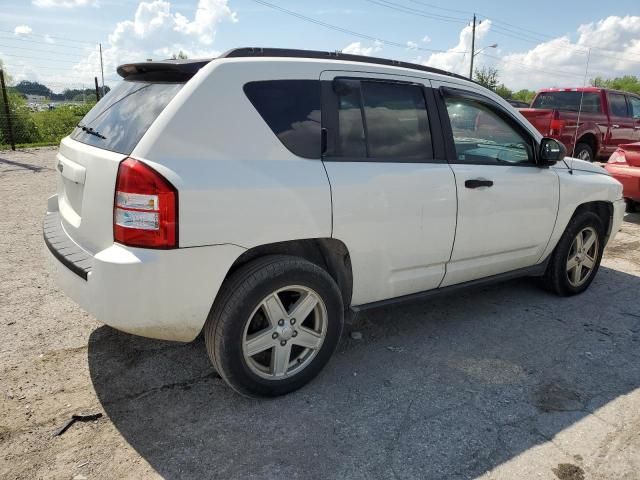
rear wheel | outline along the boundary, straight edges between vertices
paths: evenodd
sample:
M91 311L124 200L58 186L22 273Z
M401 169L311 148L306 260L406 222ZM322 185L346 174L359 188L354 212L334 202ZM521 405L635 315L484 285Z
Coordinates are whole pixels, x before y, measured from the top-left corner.
M578 294L586 290L595 277L600 264L604 247L604 227L599 216L588 210L575 215L567 227L553 253L542 281L545 288L562 296L566 296Z
M574 157L583 160L591 162L595 161L594 160L594 154L593 150L589 144L583 143L578 143L574 150Z
M205 342L209 356L221 377L236 391L249 396L273 396L285 394L299 388L315 377L327 362L337 345L343 327L343 307L339 289L328 273L316 265L302 259L286 256L268 256L242 267L229 278L222 287L205 326Z
M626 208L627 212L631 213L635 213L639 211L640 209L640 203L635 201L631 199L626 199Z

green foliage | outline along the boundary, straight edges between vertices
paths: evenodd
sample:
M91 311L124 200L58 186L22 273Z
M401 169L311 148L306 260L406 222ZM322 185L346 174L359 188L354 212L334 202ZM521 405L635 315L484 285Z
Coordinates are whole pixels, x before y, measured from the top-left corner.
M601 76L590 80L591 85L596 87L613 89L633 93L640 94L640 77L629 75L607 79L603 79Z
M188 59L188 55L181 50L176 54L177 53L173 53L171 58L174 59Z
M50 98L53 92L47 87L41 83L23 80L14 86L15 90L24 95L38 95Z
M523 89L513 93L511 98L517 100L523 101L529 103L531 103L537 92L532 90Z
M500 84L495 90L496 93L500 96L505 99L511 99L513 95L513 91L508 88L503 84Z
M499 75L497 69L492 67L485 66L475 70L474 76L474 80L483 86L491 90L495 91L498 86L498 79Z
M15 143L20 144L58 144L63 137L67 136L90 109L94 104L72 105L62 105L50 110L33 112L27 107L24 99L17 93L13 93L10 100L12 111L13 128ZM0 137L0 145L9 145L8 130L6 123L0 121L0 129L3 133ZM0 119L7 119L0 115Z

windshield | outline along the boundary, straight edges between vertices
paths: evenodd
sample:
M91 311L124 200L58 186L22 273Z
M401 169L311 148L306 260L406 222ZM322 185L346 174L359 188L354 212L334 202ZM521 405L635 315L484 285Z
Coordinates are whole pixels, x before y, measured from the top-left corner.
M130 154L149 127L185 83L154 83L138 81L123 80L91 109L74 130L70 136L75 140L101 148L124 154Z
M595 92L588 92L568 91L560 91L558 92L542 92L536 97L531 108L542 109L551 109L577 112L579 110L582 99L582 112L601 113L601 106L600 94Z

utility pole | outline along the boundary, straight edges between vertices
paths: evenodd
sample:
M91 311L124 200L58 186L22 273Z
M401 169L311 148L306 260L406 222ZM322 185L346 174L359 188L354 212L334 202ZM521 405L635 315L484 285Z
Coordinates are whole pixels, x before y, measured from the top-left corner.
M0 68L0 83L3 97L5 114L7 119L8 133L9 141L14 152L16 150L15 143L13 132L12 120L6 88L3 70Z
M469 79L472 80L473 78L473 68L475 52L475 41L476 21L476 17L475 12L473 17L472 32L471 54L470 67Z
M94 76L95 85L96 101L97 103L100 99L100 95L99 90L98 81L97 77Z
M105 94L104 77L103 60L101 43L99 43L100 61L101 74L102 84L102 95L100 96L104 97Z

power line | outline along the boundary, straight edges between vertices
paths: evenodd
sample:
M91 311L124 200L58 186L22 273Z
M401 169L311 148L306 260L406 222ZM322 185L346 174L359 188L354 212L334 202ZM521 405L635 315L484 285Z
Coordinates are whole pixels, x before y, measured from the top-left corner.
M38 36L40 37L61 40L74 43L83 44L88 44L86 45L96 44L92 42L88 42L83 40L71 39L63 37L54 36L46 34L42 34L30 32L25 36ZM0 30L1 33L6 33L11 34L15 36L16 35L15 31ZM22 38L17 36L16 38Z
M253 0L254 2L297 18L336 31L360 38L380 43L386 45L407 49L407 44L383 39L354 31L308 17L293 11L262 0ZM414 47L413 50L427 51L441 53L455 53L463 54L467 52L448 52L444 50L440 50L421 47Z
M467 20L462 18L432 14L412 8L387 0L365 0L365 1L385 7L399 12L411 14L425 18L433 19L448 22L455 23L466 24Z
M53 52L45 50L32 48L15 46L7 45L0 44L0 48L6 48L22 50L31 51L41 53L51 54L59 56L69 57L76 58L80 58L75 55L71 55L57 52Z
M3 54L4 57L13 57L21 59L28 59L61 63L73 65L77 65L83 63L82 61L61 60L59 59L50 58L36 57L20 55ZM86 63L89 64L89 62Z

